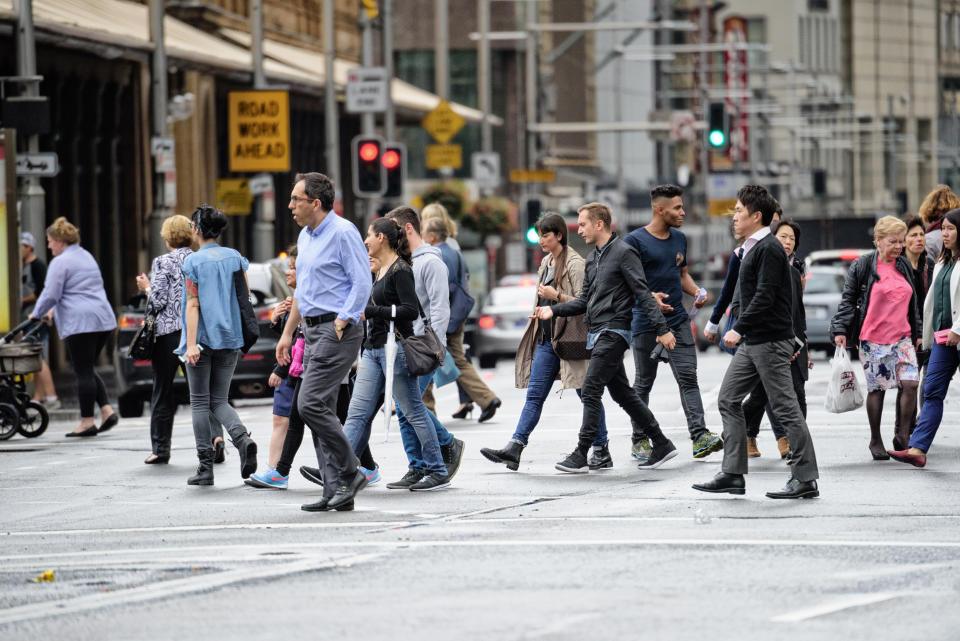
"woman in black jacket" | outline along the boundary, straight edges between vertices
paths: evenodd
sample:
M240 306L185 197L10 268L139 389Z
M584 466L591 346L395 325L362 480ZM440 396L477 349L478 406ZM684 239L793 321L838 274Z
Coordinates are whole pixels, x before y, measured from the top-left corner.
M841 303L831 322L830 331L836 345L841 348L860 346L860 359L865 371L868 394L866 406L871 432L869 448L874 460L889 460L880 435L880 423L885 390L899 387L901 391L900 420L894 439L894 450L904 449L908 440L910 420L915 410L919 375L915 346L920 346L921 326L911 264L902 254L907 225L893 216L886 216L877 221L874 230L876 250L860 257L852 263L845 281Z

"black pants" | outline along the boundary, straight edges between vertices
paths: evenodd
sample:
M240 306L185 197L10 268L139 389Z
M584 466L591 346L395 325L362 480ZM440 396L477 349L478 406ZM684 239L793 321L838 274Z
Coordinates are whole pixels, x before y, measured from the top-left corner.
M786 429L775 420L769 408L768 397L761 381L743 403L743 411L746 423L748 437L756 438L759 434L760 424L765 411L768 415L775 438L779 439L788 435ZM791 364L791 372L793 387L803 418L807 417L807 407L805 395L805 381L797 366Z
M624 338L612 332L603 332L597 339L592 350L586 377L581 389L581 398L583 406L583 418L579 436L578 450L585 456L595 439L601 417L602 399L604 388L608 389L613 400L623 408L634 423L640 427L655 447L667 440L660 428L654 416L627 379L623 363L623 355L629 346Z
M158 456L170 456L173 421L178 406L174 391L174 381L177 371L181 366L178 356L172 352L179 345L181 332L175 332L156 337L152 360L152 366L154 378L151 402L151 418L150 429L153 453Z
M76 375L81 418L92 418L94 414L94 403L99 407L109 404L104 383L95 370L95 364L100 352L113 332L109 331L82 333L71 335L65 339L65 344Z

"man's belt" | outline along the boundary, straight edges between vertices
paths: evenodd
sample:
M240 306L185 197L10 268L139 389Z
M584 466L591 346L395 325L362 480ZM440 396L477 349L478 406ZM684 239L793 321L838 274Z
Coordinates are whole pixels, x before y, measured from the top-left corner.
M335 312L328 313L317 316L304 317L304 321L309 328L317 325L334 321L338 317Z

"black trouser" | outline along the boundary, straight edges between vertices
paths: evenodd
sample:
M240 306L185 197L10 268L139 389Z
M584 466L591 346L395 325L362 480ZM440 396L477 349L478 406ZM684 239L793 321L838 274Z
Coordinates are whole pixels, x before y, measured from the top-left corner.
M81 418L92 418L94 414L94 404L100 407L109 404L105 386L95 369L95 364L100 352L114 331L108 331L83 333L71 335L65 339L65 344L76 375Z
M767 393L761 381L743 403L743 411L745 418L748 437L756 438L759 433L760 425L764 412L766 412L771 424L772 431L777 439L787 436L786 429L774 419L769 407ZM807 415L807 407L805 395L805 381L797 366L791 364L791 373L793 386L802 415L805 419Z
M623 363L623 355L629 346L624 338L612 332L603 332L597 339L592 350L586 377L581 389L581 398L583 406L583 418L579 436L578 449L585 457L595 439L601 417L602 399L604 388L608 389L613 400L623 408L629 416L643 431L655 447L667 441L654 416L627 379Z
M153 454L163 457L170 455L173 422L178 406L174 390L174 381L177 371L181 366L178 356L172 352L180 343L181 332L179 330L171 333L156 337L152 356L153 384L151 403L151 418L150 429Z

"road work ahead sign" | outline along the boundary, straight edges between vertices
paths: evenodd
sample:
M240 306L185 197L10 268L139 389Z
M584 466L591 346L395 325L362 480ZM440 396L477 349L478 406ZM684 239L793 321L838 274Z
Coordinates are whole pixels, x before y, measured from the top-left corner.
M229 93L229 115L230 172L263 172L290 171L289 99L287 91L244 91Z

